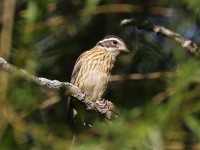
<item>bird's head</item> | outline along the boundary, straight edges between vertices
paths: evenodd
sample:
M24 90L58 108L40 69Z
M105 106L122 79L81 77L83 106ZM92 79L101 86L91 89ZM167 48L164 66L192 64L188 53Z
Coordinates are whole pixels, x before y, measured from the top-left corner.
M125 43L122 39L118 37L113 35L108 35L110 36L105 36L102 40L97 43L97 45L102 47L106 49L109 52L117 56L119 54L122 52L123 54L123 52L126 53L130 52L127 47Z

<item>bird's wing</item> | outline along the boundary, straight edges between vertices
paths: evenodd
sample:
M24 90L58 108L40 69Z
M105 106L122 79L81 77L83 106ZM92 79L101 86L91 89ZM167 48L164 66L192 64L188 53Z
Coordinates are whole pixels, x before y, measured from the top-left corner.
M72 123L73 121L74 116L73 109L73 101L72 97L68 97L67 106L67 120ZM77 60L77 63L76 63L71 76L71 82L73 85L80 69L82 64L81 60Z
M73 70L71 77L71 83L74 84L76 78L79 72L82 65L82 61L79 59L78 59Z
M76 79L81 67L83 63L83 61L81 60L83 60L89 55L93 53L91 50L87 50L89 51L86 51L80 55L76 61L73 71L71 77L71 83L74 84L75 80Z
M77 60L74 67L71 77L71 82L73 85L75 81L82 65L81 56L77 59ZM67 108L67 118L68 122L71 122L72 124L74 116L73 109L73 101L72 97L68 97Z

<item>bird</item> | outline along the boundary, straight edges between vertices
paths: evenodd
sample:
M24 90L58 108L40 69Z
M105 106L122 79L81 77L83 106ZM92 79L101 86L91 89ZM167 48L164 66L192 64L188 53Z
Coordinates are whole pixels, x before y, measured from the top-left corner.
M71 83L76 86L82 90L86 92L86 93L90 98L92 100L102 99L108 87L112 69L113 69L117 56L118 56L122 53L126 53L130 52L127 47L124 41L120 38L114 35L110 35L106 36L101 40L91 49L82 53L78 58L76 61L71 77ZM67 110L68 114L67 116L68 120L69 120L73 119L75 115L78 110L74 110L73 108L73 104L74 102L72 97L69 97L68 100Z

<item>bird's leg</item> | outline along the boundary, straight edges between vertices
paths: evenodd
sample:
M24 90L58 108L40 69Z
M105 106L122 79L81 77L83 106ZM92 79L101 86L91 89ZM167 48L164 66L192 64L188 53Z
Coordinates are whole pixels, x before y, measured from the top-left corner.
M80 93L76 93L72 95L74 97L80 100L85 100L86 96L87 98L88 96L87 92L83 91L82 90L80 95Z
M82 91L82 92L84 99L87 97L88 97L88 93L86 91Z

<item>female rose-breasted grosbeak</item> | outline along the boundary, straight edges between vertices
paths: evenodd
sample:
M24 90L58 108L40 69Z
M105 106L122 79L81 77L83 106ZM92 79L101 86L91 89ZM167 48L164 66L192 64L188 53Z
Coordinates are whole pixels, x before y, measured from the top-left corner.
M126 45L122 39L118 37L113 35L110 35L105 37L101 40L91 49L82 53L77 60L74 67L71 78L71 83L78 87L82 90L86 92L91 98L91 99L96 100L102 97L105 93L106 89L107 89L111 74L112 69L114 65L116 58L121 52L129 52ZM68 112L71 114L68 114L68 119L74 116L72 108L73 107L72 100L70 97L68 100Z

